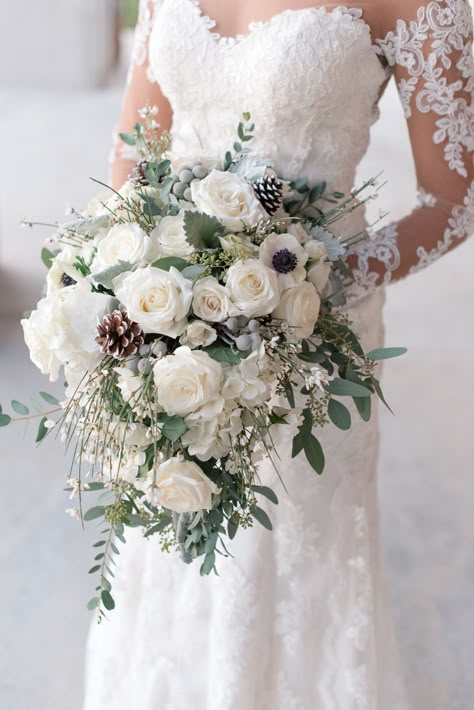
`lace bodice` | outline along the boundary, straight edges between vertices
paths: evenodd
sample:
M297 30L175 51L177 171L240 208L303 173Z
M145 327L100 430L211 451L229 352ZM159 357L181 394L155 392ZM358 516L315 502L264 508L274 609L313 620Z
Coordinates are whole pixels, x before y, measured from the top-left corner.
M139 20L121 128L127 131L136 119L136 111L148 101L168 104L172 114L172 150L177 156L222 156L233 142L236 126L243 111L250 111L257 127L253 147L274 162L279 173L290 179L302 174L313 180L325 179L331 188L347 192L352 188L356 168L368 146L370 125L377 119L377 102L386 81L393 73L408 123L419 186L419 207L404 219L379 230L352 248L349 258L355 277L349 297L356 300L379 285L403 277L426 265L467 237L474 229L474 139L472 18L468 0L405 0L401 3L388 3L374 15L376 3L364 3L364 9L310 7L282 11L266 21L251 23L246 34L226 38L215 31L215 22L202 13L198 0L142 0ZM337 225L342 233L365 227L362 211L357 211ZM383 36L376 37L365 16L377 17L377 28L384 27ZM115 160L131 158L126 148Z

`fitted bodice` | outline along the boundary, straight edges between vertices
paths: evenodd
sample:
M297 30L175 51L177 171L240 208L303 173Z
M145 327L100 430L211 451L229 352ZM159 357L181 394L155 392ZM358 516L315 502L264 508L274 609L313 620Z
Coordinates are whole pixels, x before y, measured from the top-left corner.
M266 22L252 23L247 34L232 39L219 36L212 32L212 22L203 16L196 0L162 0L158 7L150 40L150 68L173 109L172 140L173 152L178 154L220 156L233 145L239 120L244 111L249 111L256 126L252 148L273 161L276 169L284 177L306 176L312 180L324 179L335 189L346 191L352 188L356 167L368 147L370 126L377 116L377 96L386 75L372 43L369 27L364 21L360 10L312 8L284 11Z

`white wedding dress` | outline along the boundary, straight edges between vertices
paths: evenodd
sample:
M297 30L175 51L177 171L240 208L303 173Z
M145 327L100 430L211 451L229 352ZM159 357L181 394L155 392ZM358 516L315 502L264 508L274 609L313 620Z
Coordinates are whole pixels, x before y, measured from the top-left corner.
M177 554L162 554L158 539L143 540L137 532L131 532L119 558L113 589L117 607L101 625L92 624L88 647L85 710L304 710L404 710L379 562L376 481L378 434L376 414L365 424L353 409L353 425L349 433L329 428L317 432L328 459L325 473L318 478L301 455L291 460L289 443L282 442L280 467L288 492L284 491L271 465L261 466L261 481L275 487L281 503L267 508L274 525L273 534L258 525L240 533L229 547L235 559L218 557L219 576L199 577L199 564L184 565ZM131 76L141 72L149 83L151 97L155 81L173 106L172 146L175 156L221 156L233 143L242 112L249 111L256 126L253 149L272 159L281 176L327 180L331 188L350 192L357 166L368 146L370 126L377 117L377 100L388 74L395 73L411 129L424 125L428 136L417 159L418 174L426 175L421 206L409 217L382 230L356 252L356 278L349 315L367 350L383 344L383 288L373 288L427 264L469 234L473 224L472 119L472 86L471 21L467 1L445 0L414 6L412 17L402 18L379 40L373 37L360 10L314 8L282 12L269 21L252 24L247 35L231 39L219 36L194 0L159 0L142 6ZM365 226L363 211L357 211L338 225L341 230L353 234ZM420 165L424 155L438 175L430 184L430 172ZM436 190L448 180L450 188Z

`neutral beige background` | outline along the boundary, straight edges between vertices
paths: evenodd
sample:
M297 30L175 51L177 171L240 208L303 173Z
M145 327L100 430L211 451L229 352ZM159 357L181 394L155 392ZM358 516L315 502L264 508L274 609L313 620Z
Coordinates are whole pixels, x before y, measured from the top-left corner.
M382 411L382 441L380 463L380 494L385 556L404 669L414 710L471 710L474 691L472 671L474 615L472 596L474 581L473 465L472 460L474 385L474 316L473 240L422 273L388 289L386 309L387 343L409 347L406 357L386 364L384 386L396 417ZM92 589L89 578L91 530L84 535L77 524L62 513L69 503L63 490L65 464L60 445L51 441L36 451L31 432L19 428L0 431L0 670L0 708L20 710L76 710L80 709L83 649L90 616L84 607ZM1 266L0 299L0 402L5 405L12 396L24 401L40 389L52 389L28 361L15 314L34 303L45 271L37 259L42 238L47 232L25 232L16 225L22 216L48 220L60 215L67 200L80 207L94 191L86 176L105 177L111 127L118 112L124 67L105 90L59 91L0 89L0 129L2 152L0 219ZM382 103L382 118L373 131L371 149L359 173L362 179L384 168L388 182L379 202L395 219L413 206L414 179L405 127L396 93L391 86Z

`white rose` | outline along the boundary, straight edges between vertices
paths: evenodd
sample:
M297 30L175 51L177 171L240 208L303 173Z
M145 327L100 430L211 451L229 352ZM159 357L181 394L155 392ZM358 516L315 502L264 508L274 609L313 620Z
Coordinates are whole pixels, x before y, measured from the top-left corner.
M97 253L91 267L92 272L97 272L111 266L118 264L119 261L125 261L134 264L146 262L154 259L153 243L150 237L136 224L128 224L118 224L112 227L103 239L101 239L97 245Z
M205 347L213 343L217 338L217 332L213 327L204 322L199 320L195 320L189 324L180 339L180 343L183 345L187 345L192 349L200 347Z
M220 222L233 231L242 231L245 225L253 226L267 216L256 196L252 187L245 179L232 173L216 170L212 170L204 180L191 182L192 199L197 208L201 211L209 215L215 216Z
M290 327L288 334L288 340L293 341L308 337L312 334L319 315L320 303L320 299L316 290L313 284L306 281L292 287L283 293L279 306L274 310L272 315L276 318L286 321Z
M222 322L228 318L230 307L230 293L228 289L222 285L213 277L207 277L197 281L194 286L193 291L193 300L192 307L195 314L200 318L206 321L217 322Z
M155 481L149 485L155 488L153 496L154 502L170 510L181 513L188 512L197 512L201 510L210 510L212 506L212 496L220 490L202 470L196 463L183 460L177 457L173 457L160 465L156 473Z
M260 260L269 268L277 272L279 281L282 289L289 288L296 283L303 281L306 277L306 272L305 265L308 259L308 255L305 250L299 243L296 237L288 233L279 234L273 233L267 236L262 243L259 250Z
M151 233L151 238L156 245L158 253L167 256L174 256L185 257L191 254L194 250L193 246L187 241L184 225L184 212L174 216L168 216L164 217Z
M211 417L221 411L223 404L223 399L221 395L222 369L220 363L214 360L206 353L202 351L192 351L188 346L180 346L174 353L159 360L154 367L154 379L157 389L157 398L160 405L168 414L184 416L199 410L203 416Z
M249 317L261 316L269 313L278 305L280 298L280 286L278 280L277 273L256 258L237 262L228 269L226 285L230 293L233 306L229 315L237 315L242 313Z
M310 268L307 275L307 279L314 285L319 294L322 293L329 279L331 271L331 266L329 262L319 262L321 263L316 263L312 266Z
M170 337L177 337L183 333L187 324L187 315L192 301L192 282L182 276L180 272L172 266L168 272L155 267L147 266L132 273L128 272L117 277L113 282L116 296L126 308L130 318L139 323L145 333L156 333L166 335Z
M327 257L327 252L325 243L317 240L311 239L305 243L304 248L308 255L309 260L314 261L324 261Z

